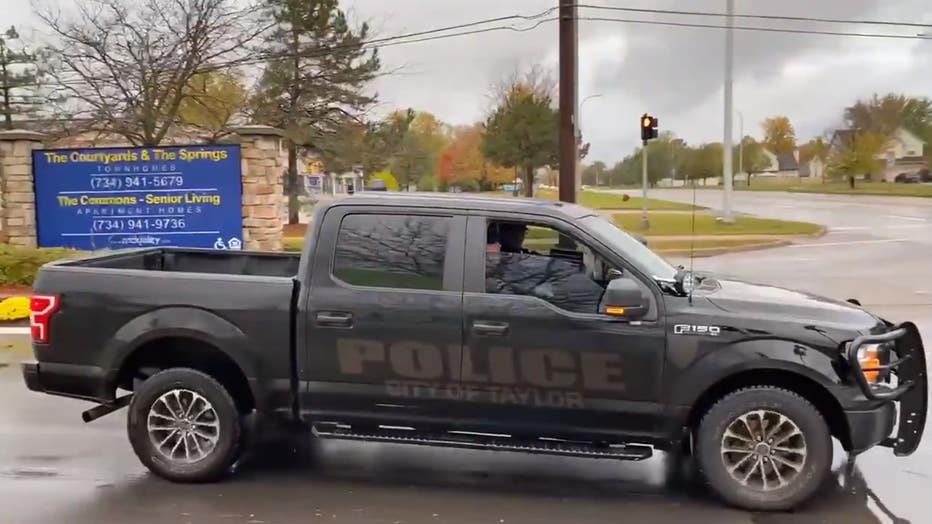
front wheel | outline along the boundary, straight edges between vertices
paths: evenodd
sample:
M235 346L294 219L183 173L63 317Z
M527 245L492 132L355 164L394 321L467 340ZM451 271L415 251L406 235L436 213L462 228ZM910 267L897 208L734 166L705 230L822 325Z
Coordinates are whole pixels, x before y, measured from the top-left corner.
M240 417L235 404L228 391L218 382L207 374L188 368L174 368L157 373L139 385L130 404L127 422L128 435L134 451L143 464L154 473L169 480L179 482L201 482L215 480L225 474L238 456L242 431Z
M701 471L710 487L724 500L736 506L751 510L783 510L793 508L813 495L829 475L832 458L831 436L825 420L814 406L796 393L775 387L754 387L736 391L718 401L704 416L697 431L696 456Z

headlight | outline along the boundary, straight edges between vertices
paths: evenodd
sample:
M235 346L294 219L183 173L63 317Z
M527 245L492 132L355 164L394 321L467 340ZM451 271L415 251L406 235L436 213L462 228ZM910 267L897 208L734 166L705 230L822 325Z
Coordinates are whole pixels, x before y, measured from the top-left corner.
M857 358L864 376L868 383L874 384L878 381L880 374L880 370L878 369L881 365L881 354L883 350L881 344L866 344L858 349Z

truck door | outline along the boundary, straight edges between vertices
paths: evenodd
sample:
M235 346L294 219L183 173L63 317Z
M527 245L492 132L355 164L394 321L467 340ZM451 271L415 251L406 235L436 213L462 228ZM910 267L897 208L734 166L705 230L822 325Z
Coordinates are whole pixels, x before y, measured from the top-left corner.
M459 381L462 343L462 270L466 217L420 209L404 209L375 206L364 208L359 206L333 206L323 218L311 272L306 310L305 355L307 401L303 403L317 420L332 414L335 420L378 421L383 424L396 417L399 424L421 416L425 421L445 415L444 405Z
M620 258L606 252L604 246L570 224L552 218L528 219L504 216L470 217L468 223L464 288L464 335L462 387L473 394L472 415L508 421L519 427L536 428L535 432L603 431L614 435L651 434L662 413L660 399L665 340L659 299L649 288L641 291L652 294L651 310L644 319L635 323L600 313L600 300L609 279L622 277L639 279Z

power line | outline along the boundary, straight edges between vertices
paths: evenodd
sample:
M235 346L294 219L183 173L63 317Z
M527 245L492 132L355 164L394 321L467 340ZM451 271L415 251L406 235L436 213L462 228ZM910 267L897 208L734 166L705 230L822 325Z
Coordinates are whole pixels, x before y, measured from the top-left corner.
M237 61L237 65L248 65L280 59L285 59L297 57L304 58L312 58L325 55L335 50L358 47L362 50L367 50L450 38L499 31L526 32L531 31L546 23L556 21L559 17L552 17L539 20L532 25L522 28L511 26L498 26L454 33L450 33L419 38L409 38L412 34L393 37L387 37L383 39L363 42L359 44L314 48L296 53L291 53L280 55L246 59ZM436 30L429 33L435 33L440 31Z
M855 25L871 25L890 26L913 27L927 29L932 28L932 24L877 20L859 20L816 17L808 17L758 14L734 14L732 18L771 20L807 22L842 24ZM728 17L727 13L694 11L641 8L633 8L610 6L603 6L584 4L576 4L580 8L640 13L673 15L696 16Z
M632 19L601 17L579 17L579 20L612 22L636 24L694 28L723 29L732 29L742 31L749 31L796 34L874 38L909 40L928 40L931 38L920 35L906 35L898 34L828 31L748 26L729 26L725 25L649 20Z

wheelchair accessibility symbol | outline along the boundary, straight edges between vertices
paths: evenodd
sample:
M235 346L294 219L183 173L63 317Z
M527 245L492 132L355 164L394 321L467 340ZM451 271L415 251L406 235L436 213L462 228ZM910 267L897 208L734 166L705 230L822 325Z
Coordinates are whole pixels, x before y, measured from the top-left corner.
M232 237L225 243L222 237L218 237L216 241L213 246L214 249L221 250L242 250L242 241L236 237Z

